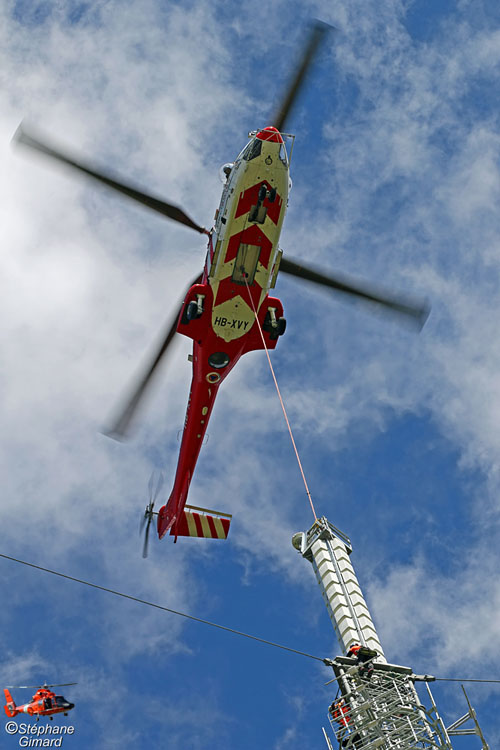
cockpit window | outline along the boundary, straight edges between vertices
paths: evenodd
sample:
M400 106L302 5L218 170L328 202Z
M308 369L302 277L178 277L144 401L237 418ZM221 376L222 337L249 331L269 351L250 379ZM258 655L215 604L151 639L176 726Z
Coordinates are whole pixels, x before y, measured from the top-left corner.
M262 144L262 140L255 138L249 142L243 151L241 155L244 160L249 161L255 158L261 154Z
M288 163L286 148L284 143L281 143L280 145L279 158L287 167Z
M57 706L64 706L68 704L68 703L64 697L62 696L56 696L55 699Z

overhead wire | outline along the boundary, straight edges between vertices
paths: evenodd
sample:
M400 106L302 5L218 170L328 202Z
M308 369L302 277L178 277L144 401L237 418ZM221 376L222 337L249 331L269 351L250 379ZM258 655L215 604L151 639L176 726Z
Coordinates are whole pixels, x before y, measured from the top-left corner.
M331 659L319 657L297 649L290 647L201 618L121 592L57 571L0 553L0 557L25 566L44 572L126 599L203 624L267 645L321 662L327 666L331 665ZM311 495L286 410L265 340L263 332L250 291L245 273L243 272L245 282L256 321L280 403L308 498L316 522L317 517ZM474 682L479 683L500 683L500 680L477 679L439 678L434 677L432 681ZM326 683L327 685L339 679L335 678Z
M462 678L464 679L458 678L441 678L435 677L433 681L443 681L462 682L485 683L495 683L500 684L500 680L494 679L484 679Z
M1 558L75 582L126 599L203 624L267 645L321 662L327 666L332 666L332 659L324 658L250 634L176 610L121 592L63 573L4 554L0 553ZM432 681L474 682L479 683L500 683L500 680L464 678L444 678L432 677ZM327 685L339 679L335 678L324 684Z
M62 578L130 600L148 606L197 622L216 628L259 642L293 653L307 657L324 663L324 659L320 657L280 644L216 623L170 608L121 592L90 582L38 565L22 560L0 553L0 557Z

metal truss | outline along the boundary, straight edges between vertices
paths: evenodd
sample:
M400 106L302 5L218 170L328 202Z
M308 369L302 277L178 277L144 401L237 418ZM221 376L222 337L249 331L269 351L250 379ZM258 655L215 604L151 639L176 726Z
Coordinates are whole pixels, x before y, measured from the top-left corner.
M344 721L330 717L330 722L339 748L358 750L420 750L436 748L452 749L450 738L433 702L429 710L421 703L414 684L414 676L411 669L394 665L374 663L370 680L359 673L359 668L352 659L337 657L332 664L340 689L340 696L344 699L347 710L343 713Z

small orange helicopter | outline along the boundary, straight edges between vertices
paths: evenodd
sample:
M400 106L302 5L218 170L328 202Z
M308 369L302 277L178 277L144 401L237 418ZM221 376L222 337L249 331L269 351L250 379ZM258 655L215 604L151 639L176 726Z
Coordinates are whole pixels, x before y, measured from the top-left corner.
M313 27L306 47L284 96L271 121L273 125L249 132L249 141L233 162L222 165L220 175L224 185L213 228L209 230L197 224L180 208L130 185L87 162L77 159L20 126L13 140L90 177L172 220L209 237L204 271L188 286L180 310L168 327L158 350L135 384L119 417L107 434L119 438L124 437L145 391L177 332L193 340L192 379L174 484L167 503L157 513L152 510L161 485L154 491L150 481L149 500L142 523L147 522L143 555L146 556L150 525L156 514L158 535L188 536L225 539L229 530L231 515L186 505L188 492L219 386L245 352L265 348L274 349L286 326L281 300L270 295L279 271L357 298L412 319L421 329L430 311L424 302L408 301L355 283L345 278L331 275L284 257L278 243L288 203L290 185L289 166L295 136L285 133L286 122L324 35L331 27L318 21ZM291 141L290 156L285 145Z
M7 716L12 718L22 713L37 717L35 721L39 721L40 716L48 716L53 721L53 714L63 713L66 717L69 710L73 709L75 704L67 701L63 696L56 694L49 688L63 686L72 686L78 683L71 683L37 686L9 686L4 689L6 704L4 707ZM28 703L17 706L9 691L11 689L37 689L32 698Z

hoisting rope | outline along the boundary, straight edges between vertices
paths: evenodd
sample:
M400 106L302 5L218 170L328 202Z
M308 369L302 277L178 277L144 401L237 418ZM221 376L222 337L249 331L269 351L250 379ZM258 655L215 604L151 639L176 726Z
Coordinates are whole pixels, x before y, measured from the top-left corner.
M318 520L308 485L296 445L289 420L276 377L271 361L269 353L264 336L247 280L247 275L242 268L242 273L248 293L255 318L261 338L276 389L288 430L300 471L304 484L306 492L315 520Z
M235 634L265 644L293 653L326 663L323 658L277 643L249 634L185 613L157 604L93 583L59 572L12 557L0 553L0 557L65 579L133 601L197 622Z

